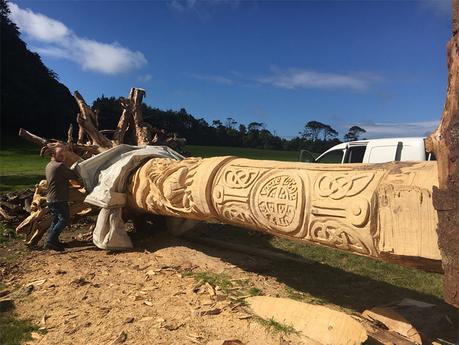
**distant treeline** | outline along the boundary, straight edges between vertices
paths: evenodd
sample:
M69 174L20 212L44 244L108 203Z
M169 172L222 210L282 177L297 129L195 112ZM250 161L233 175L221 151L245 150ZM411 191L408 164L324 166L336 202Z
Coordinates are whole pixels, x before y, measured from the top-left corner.
M197 118L190 114L183 108L178 111L170 110L163 110L143 104L142 109L144 120L156 128L175 133L180 137L186 138L188 144L197 145L222 146L247 147L264 149L295 150L306 149L312 152L321 152L341 142L337 137L339 133L330 126L317 121L308 121L298 136L290 140L277 136L267 129L265 123L253 122L246 124L241 124L232 118L227 118L223 121L215 120L209 123L202 118ZM93 102L92 108L99 111L99 121L101 129L115 129L122 110L119 98L101 96ZM354 125L344 137L348 140L356 140L364 130Z

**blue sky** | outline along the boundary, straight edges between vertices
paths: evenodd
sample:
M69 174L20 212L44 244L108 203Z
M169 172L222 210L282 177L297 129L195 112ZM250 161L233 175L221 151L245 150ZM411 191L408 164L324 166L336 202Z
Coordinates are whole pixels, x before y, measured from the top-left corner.
M242 123L254 121L266 123L268 129L286 138L296 136L307 121L316 120L333 125L343 136L346 129L355 124L367 129L368 138L423 135L434 128L440 117L446 92L447 72L445 46L450 34L449 0L414 1L226 1L170 0L166 1L14 1L10 3L11 17L18 25L29 48L40 53L45 64L59 74L60 79L71 91L79 90L89 103L102 94L109 96L126 96L133 85L147 89L146 104L163 109L185 109L197 117L203 117L210 123L215 119L233 118Z

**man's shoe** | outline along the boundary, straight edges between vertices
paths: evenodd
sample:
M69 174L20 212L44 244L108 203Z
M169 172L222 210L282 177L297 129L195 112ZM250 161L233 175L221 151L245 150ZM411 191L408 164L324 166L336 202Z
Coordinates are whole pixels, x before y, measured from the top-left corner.
M53 244L55 243L46 242L43 248L46 250L63 251L66 249L61 245L59 244Z

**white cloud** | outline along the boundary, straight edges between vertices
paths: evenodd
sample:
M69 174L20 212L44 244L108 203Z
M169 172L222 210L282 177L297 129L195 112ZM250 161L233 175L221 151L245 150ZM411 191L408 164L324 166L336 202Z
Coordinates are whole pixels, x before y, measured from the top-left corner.
M452 5L451 0L421 0L420 2L421 10L432 12L437 15L447 16L451 16Z
M357 73L353 74L344 74L317 72L317 71L301 69L290 69L283 71L276 68L273 68L270 75L257 78L258 83L267 84L281 88L288 89L341 89L364 90L368 89L371 83L379 79L377 76L370 74Z
M206 81L219 84L230 85L234 83L234 80L231 79L223 76L215 75L191 74L192 78L199 80Z
M196 4L198 2L195 0L173 0L169 2L169 5L174 9L179 11L183 11L187 9L193 8Z
M11 19L19 26L21 30L29 34L32 38L46 42L58 42L71 35L70 31L63 23L38 13L35 13L28 9L23 10L13 3L9 3L9 7L11 12Z
M146 83L152 80L152 75L150 74L144 74L146 75L141 75L137 77L137 80L140 82Z
M207 1L199 0L169 0L168 3L171 8L180 12L188 10L208 10L217 6L229 6L232 8L238 8L240 0L205 0Z
M432 132L437 126L439 122L438 120L434 120L430 121L408 122L387 123L381 122L364 121L356 124L366 130L366 132L363 136L369 138L377 138L400 137L408 137L425 136ZM346 127L350 128L353 124Z
M219 75L195 74L190 75L195 79L215 83L228 85L237 84L241 85L260 84L269 85L290 90L297 89L348 89L360 91L366 90L375 82L382 78L374 74L368 73L341 74L320 72L303 69L290 69L283 71L276 68L271 68L271 74L260 77L245 77L240 73L236 71L231 71L231 77Z
M48 17L39 13L35 13L29 9L22 9L14 3L10 3L11 19L17 24L21 31L27 35L31 40L43 45L34 45L33 49L42 55L58 58L68 59L80 65L81 69L107 74L117 74L141 67L147 63L145 56L140 52L131 50L122 46L118 43L105 43L85 38L80 37L68 28L61 22Z

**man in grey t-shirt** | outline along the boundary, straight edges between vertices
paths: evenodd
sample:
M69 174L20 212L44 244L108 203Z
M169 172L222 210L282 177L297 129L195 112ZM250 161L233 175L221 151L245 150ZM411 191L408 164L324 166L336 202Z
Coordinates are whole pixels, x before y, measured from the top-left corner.
M73 171L63 164L65 157L65 150L61 147L57 147L52 154L51 160L46 167L46 177L48 184L47 204L53 216L53 221L48 231L48 236L47 241L44 246L45 249L50 249L60 251L64 250L63 244L59 242L59 236L63 229L68 225L70 218L68 201L69 199L69 179L76 179L80 177Z

